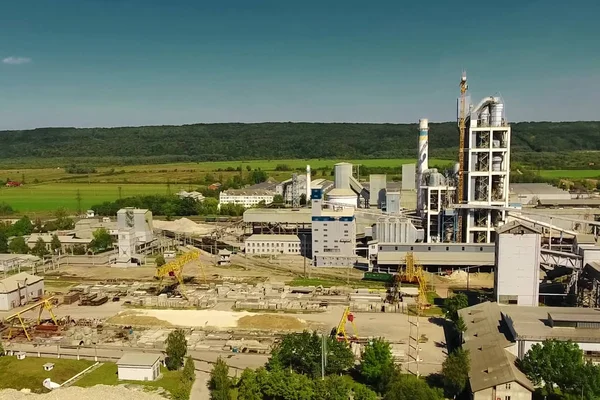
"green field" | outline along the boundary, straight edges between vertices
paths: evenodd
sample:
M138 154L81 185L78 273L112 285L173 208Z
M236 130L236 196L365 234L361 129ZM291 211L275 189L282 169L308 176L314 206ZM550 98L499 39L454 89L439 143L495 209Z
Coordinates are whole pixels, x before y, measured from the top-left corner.
M43 393L49 391L42 386L43 379L50 378L53 382L61 384L81 371L94 364L92 361L60 359L54 358L40 358L28 357L23 360L17 360L17 358L12 356L0 357L0 389L5 389L10 388L20 390L24 388L28 388L37 393ZM49 362L55 364L53 370L47 371L43 370L43 365Z
M73 386L85 387L89 387L101 384L106 385L133 384L142 385L148 389L152 389L161 387L170 392L170 393L174 393L180 384L182 371L170 371L163 367L161 369L162 378L155 381L118 381L117 366L115 363L105 363L91 372L85 375L74 383Z
M44 211L51 211L63 207L69 210L78 210L77 192L79 189L82 210L86 210L93 205L108 201L113 201L119 198L119 187L121 187L121 197L145 194L167 194L167 184L125 184L119 185L115 184L81 183L44 183L46 184L27 185L15 188L0 187L0 202L8 203L19 213L32 213Z
M595 179L600 178L600 170L541 170L540 175L545 178L553 178L576 179Z

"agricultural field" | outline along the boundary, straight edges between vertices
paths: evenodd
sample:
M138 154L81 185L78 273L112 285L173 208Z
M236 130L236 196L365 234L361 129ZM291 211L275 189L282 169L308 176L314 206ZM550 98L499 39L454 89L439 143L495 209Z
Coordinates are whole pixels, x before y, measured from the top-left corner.
M545 178L552 178L575 179L595 179L600 178L600 170L541 170L540 175Z

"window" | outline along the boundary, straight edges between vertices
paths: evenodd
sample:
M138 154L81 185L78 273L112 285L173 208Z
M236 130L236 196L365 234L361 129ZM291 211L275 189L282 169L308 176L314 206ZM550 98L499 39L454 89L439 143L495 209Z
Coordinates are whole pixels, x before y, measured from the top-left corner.
M446 251L449 251L449 247L446 247Z
M483 251L483 247L480 247L480 251Z
M348 233L348 230L344 230L344 233Z
M511 400L511 396L505 396L505 398L503 399L507 400Z
M427 251L431 251L431 246L429 246L428 248L427 246Z
M508 390L512 389L511 388L511 383L506 383L505 388Z

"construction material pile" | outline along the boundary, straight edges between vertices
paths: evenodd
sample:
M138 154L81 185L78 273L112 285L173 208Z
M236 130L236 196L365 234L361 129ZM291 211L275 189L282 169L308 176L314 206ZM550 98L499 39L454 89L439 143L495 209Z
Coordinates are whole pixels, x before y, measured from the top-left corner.
M90 400L119 400L123 399L132 400L164 400L164 397L157 394L144 391L142 388L134 390L123 386L114 386L99 385L88 388L71 387L58 389L46 394L34 394L17 391L12 389L0 390L0 399L5 400L22 400L26 399L39 400L79 400L83 399Z
M210 234L214 229L212 225L198 224L186 218L181 218L171 221L153 220L153 227L157 229L173 232L195 236L200 236Z

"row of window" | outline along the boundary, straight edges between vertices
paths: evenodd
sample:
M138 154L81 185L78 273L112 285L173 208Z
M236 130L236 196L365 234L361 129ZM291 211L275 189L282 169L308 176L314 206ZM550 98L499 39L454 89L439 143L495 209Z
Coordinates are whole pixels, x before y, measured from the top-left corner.
M446 251L450 251L450 247L446 245L445 250ZM427 251L431 251L433 247L429 246L428 246ZM414 246L410 246L410 251L414 251ZM479 251L483 252L484 247L481 247L480 246ZM463 245L461 248L461 251L465 251L465 247ZM397 251L399 250L398 246L395 246L394 250ZM383 250L383 246L379 246L379 250L381 251ZM348 232L346 231L345 231L343 232Z
M269 248L262 248L258 249L252 248L253 249L249 249L249 252L253 254L272 253L279 253L283 254L284 250L283 249ZM300 253L300 249L294 248L290 249L288 249L286 253Z
M281 243L277 242L277 243L266 242L259 243L249 242L248 245L250 247L286 247L285 243ZM287 247L290 248L299 248L301 244L297 243L287 243Z

